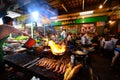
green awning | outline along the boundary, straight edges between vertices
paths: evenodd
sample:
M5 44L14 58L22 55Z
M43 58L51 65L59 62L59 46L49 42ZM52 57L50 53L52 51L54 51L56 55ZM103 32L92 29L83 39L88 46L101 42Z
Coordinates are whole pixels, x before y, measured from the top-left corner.
M76 19L75 22L76 24L83 23L88 23L101 21L107 21L108 19L108 17L106 16L96 16L98 17L94 17L84 18Z
M51 25L54 26L58 26L67 25L71 25L83 23L89 23L103 21L107 21L108 20L108 16L96 16L96 17L82 18L76 19L76 20L64 21L52 22ZM72 21L73 23L70 22ZM66 22L68 23L65 23ZM64 23L66 24L63 24Z
M54 26L61 26L62 24L62 22L60 21L56 21L58 22L52 22L51 25Z

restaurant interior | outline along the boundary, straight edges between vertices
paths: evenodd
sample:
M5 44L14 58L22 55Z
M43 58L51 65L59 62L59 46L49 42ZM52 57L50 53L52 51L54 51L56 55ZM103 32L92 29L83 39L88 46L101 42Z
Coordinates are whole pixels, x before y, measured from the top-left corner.
M13 27L29 35L30 36L26 36L19 34L15 34L11 32L6 42L2 46L2 40L1 38L2 34L0 34L0 59L2 54L4 57L4 65L5 71L0 74L0 80L119 80L120 78L120 46L120 0L0 0L0 28L3 24L2 18L7 15L13 19ZM0 63L0 71L2 71L1 68L1 60ZM1 51L2 48L3 54ZM1 27L0 31L2 31Z

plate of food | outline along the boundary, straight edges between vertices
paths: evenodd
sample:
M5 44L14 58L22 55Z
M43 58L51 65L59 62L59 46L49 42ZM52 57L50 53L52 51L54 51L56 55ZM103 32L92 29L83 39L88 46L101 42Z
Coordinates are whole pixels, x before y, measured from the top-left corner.
M82 51L79 50L72 52L78 55L84 55L88 54Z

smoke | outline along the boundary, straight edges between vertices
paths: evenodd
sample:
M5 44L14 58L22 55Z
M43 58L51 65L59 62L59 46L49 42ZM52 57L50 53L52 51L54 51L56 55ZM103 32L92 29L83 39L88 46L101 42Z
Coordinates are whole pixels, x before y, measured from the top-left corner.
M48 18L55 16L59 15L58 14L58 13L57 9L53 9L45 0L31 0L31 3L27 5L27 9L30 14L35 11L36 11L41 15L43 15L47 17Z

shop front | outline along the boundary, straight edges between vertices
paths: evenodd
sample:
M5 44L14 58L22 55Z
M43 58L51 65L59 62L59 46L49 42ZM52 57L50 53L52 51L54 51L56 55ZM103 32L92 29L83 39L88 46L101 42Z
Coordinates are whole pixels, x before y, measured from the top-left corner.
M102 33L104 27L108 19L108 16L104 15L106 16L98 16L94 17L82 18L72 20L60 21L56 22L52 22L52 24L50 25L55 26L55 29L57 26L57 29L61 29L59 28L62 27L66 28L68 32L77 33L83 33L87 32L94 33L96 30L98 33Z

